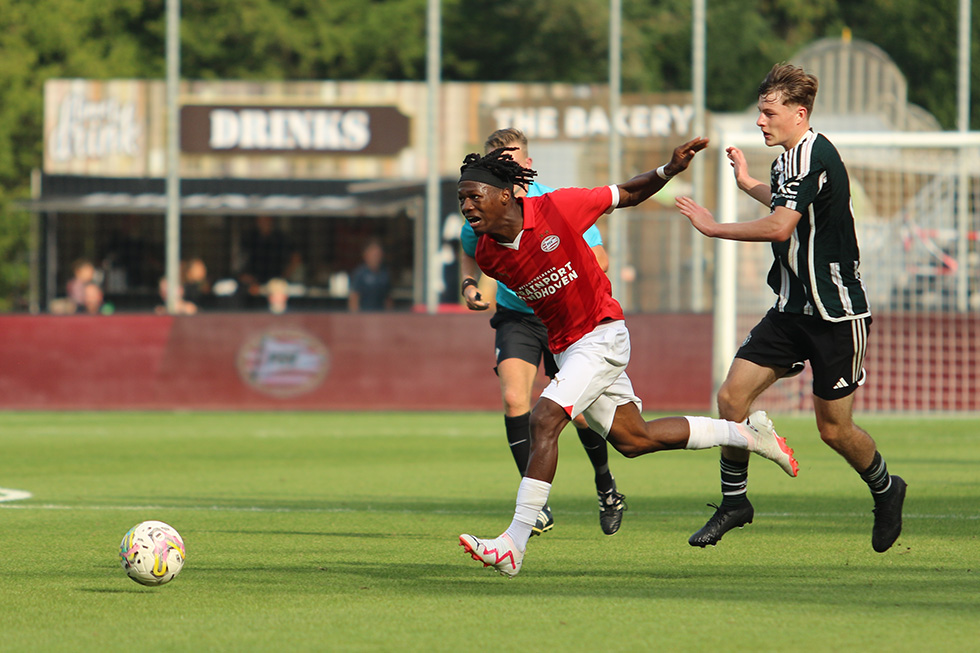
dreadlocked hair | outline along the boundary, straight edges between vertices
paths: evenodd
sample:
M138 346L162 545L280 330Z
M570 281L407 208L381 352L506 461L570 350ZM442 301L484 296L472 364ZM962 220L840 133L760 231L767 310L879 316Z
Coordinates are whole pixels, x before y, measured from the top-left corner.
M518 185L527 190L528 185L538 173L534 170L522 166L515 161L508 151L518 150L518 147L501 147L495 149L483 156L476 153L471 153L466 156L460 169L461 173L469 169L483 169L502 180L513 185Z

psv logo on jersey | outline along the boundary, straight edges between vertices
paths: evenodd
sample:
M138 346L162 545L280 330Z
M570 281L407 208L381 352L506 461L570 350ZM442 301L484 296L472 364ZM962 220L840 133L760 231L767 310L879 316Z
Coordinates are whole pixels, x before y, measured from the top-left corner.
M560 242L560 238L556 235L550 235L541 240L541 247L542 251L547 253L553 251L558 248Z

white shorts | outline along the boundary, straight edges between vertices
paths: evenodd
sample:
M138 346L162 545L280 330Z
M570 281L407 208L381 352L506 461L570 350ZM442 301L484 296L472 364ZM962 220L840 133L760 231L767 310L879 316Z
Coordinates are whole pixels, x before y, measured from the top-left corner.
M635 394L630 380L625 371L630 355L630 344L629 333L623 320L601 324L592 331L555 356L559 371L540 395L559 404L572 419L582 413L592 429L604 437L608 435L618 406L632 402L642 411L642 402Z

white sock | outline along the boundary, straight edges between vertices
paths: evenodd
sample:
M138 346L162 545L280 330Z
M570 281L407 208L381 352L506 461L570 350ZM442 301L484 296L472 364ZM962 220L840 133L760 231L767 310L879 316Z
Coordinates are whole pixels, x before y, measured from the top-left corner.
M685 448L690 450L711 448L717 446L727 446L742 449L748 449L748 440L739 428L738 424L730 421L699 416L684 416L689 423L690 433L688 442Z
M531 535L531 531L539 513L546 503L550 492L551 484L546 482L525 477L521 482L518 492L514 517L510 526L506 531L519 550L524 551Z

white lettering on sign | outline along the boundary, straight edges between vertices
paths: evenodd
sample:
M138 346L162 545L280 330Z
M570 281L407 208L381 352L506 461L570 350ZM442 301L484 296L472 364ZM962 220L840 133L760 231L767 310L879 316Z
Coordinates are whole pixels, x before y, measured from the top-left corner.
M333 150L356 151L364 149L371 141L370 116L366 110L321 110L251 109L214 109L209 113L210 123L209 146L215 150L241 149L246 150Z
M548 106L536 107L500 107L493 110L492 115L498 128L514 127L523 131L528 138L541 139L584 139L599 136L609 136L614 125L622 136L639 138L662 137L688 134L694 115L694 108L690 105L634 105L622 107L616 117L615 121L611 121L606 107L596 105L590 106L573 105L560 108Z
M72 92L63 99L57 109L57 120L49 139L49 153L53 160L61 162L77 159L98 159L116 155L134 156L138 154L143 130L136 119L136 103L121 103L114 99L92 101L82 92Z

